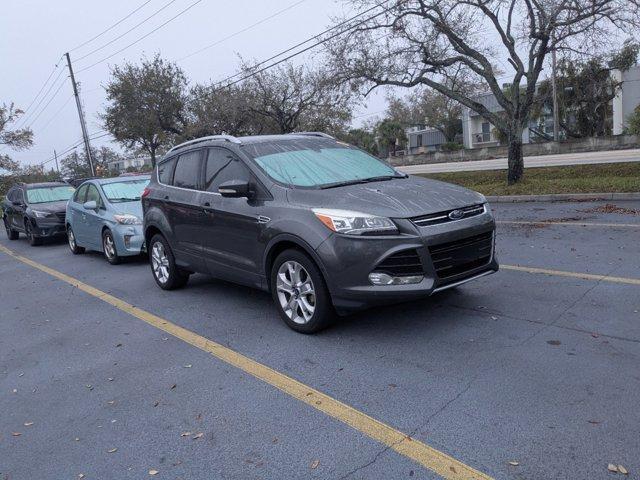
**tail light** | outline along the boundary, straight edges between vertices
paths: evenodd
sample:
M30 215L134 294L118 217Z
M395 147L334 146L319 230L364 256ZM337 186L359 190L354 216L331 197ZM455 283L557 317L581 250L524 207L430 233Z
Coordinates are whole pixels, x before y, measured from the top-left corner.
M151 192L150 188L149 187L145 187L141 195L141 198L144 198L148 196Z

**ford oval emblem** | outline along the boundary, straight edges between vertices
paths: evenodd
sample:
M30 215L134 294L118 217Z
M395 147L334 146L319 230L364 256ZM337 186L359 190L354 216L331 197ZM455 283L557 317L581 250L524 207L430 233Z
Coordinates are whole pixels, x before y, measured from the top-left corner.
M449 219L454 220L458 220L464 217L464 211L459 209L458 209L451 211L448 215Z

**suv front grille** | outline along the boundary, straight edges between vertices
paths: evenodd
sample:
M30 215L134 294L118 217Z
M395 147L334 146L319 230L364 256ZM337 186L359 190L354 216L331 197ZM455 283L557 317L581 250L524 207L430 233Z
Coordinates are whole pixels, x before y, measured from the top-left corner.
M418 226L427 226L445 223L470 217L479 215L485 212L485 208L483 204L478 204L451 210L411 218L411 221ZM461 211L462 215L458 218L450 218L448 214L457 210Z
M66 213L64 212L57 212L56 215L58 219L62 222L66 221L65 220Z
M378 264L374 271L379 272L383 272L393 276L408 276L423 275L424 273L422 263L418 253L416 249L409 249L391 255Z
M470 237L429 247L429 251L437 274L439 278L446 278L461 274L487 264L491 259L493 243L493 231L480 234Z

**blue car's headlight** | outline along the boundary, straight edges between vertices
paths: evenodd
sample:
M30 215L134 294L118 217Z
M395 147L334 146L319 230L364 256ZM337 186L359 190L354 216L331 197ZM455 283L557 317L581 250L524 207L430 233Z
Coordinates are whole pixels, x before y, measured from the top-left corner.
M126 225L138 225L142 224L142 223L141 219L134 215L130 214L116 214L115 213L114 218L118 223Z

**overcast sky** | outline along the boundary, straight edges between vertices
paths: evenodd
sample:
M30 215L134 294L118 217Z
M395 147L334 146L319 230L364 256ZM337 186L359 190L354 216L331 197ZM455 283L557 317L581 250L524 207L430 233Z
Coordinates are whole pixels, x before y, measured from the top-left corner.
M97 114L102 111L105 101L103 86L108 78L110 65L139 60L142 55L153 56L157 51L165 58L177 61L192 82L203 82L220 80L236 72L239 54L246 59L264 59L322 31L331 24L331 18L351 13L342 0L232 0L202 0L190 9L141 41L104 62L85 70L80 70L111 55L149 32L193 4L195 0L137 0L82 1L76 0L4 0L0 22L0 103L13 103L25 110L53 70L52 81L60 74L57 83L49 83L43 92L54 85L37 109L38 100L27 113L26 122L34 131L35 147L24 152L4 151L24 164L39 163L51 157L54 148L61 152L82 138L71 85L68 81L52 96L67 76L66 64L60 56L70 50L85 109L89 133L102 131ZM370 97L366 106L356 112L356 124L367 118L362 116L381 111L385 107L384 96L381 92ZM191 57L180 60L187 55L287 8L284 12L251 29ZM82 47L72 50L141 6L139 10L113 29ZM110 42L167 4L162 11L118 40L93 53L92 51ZM106 136L91 142L95 146L106 144L115 147ZM309 57L299 56L296 62L310 61ZM54 71L56 62L60 67Z

